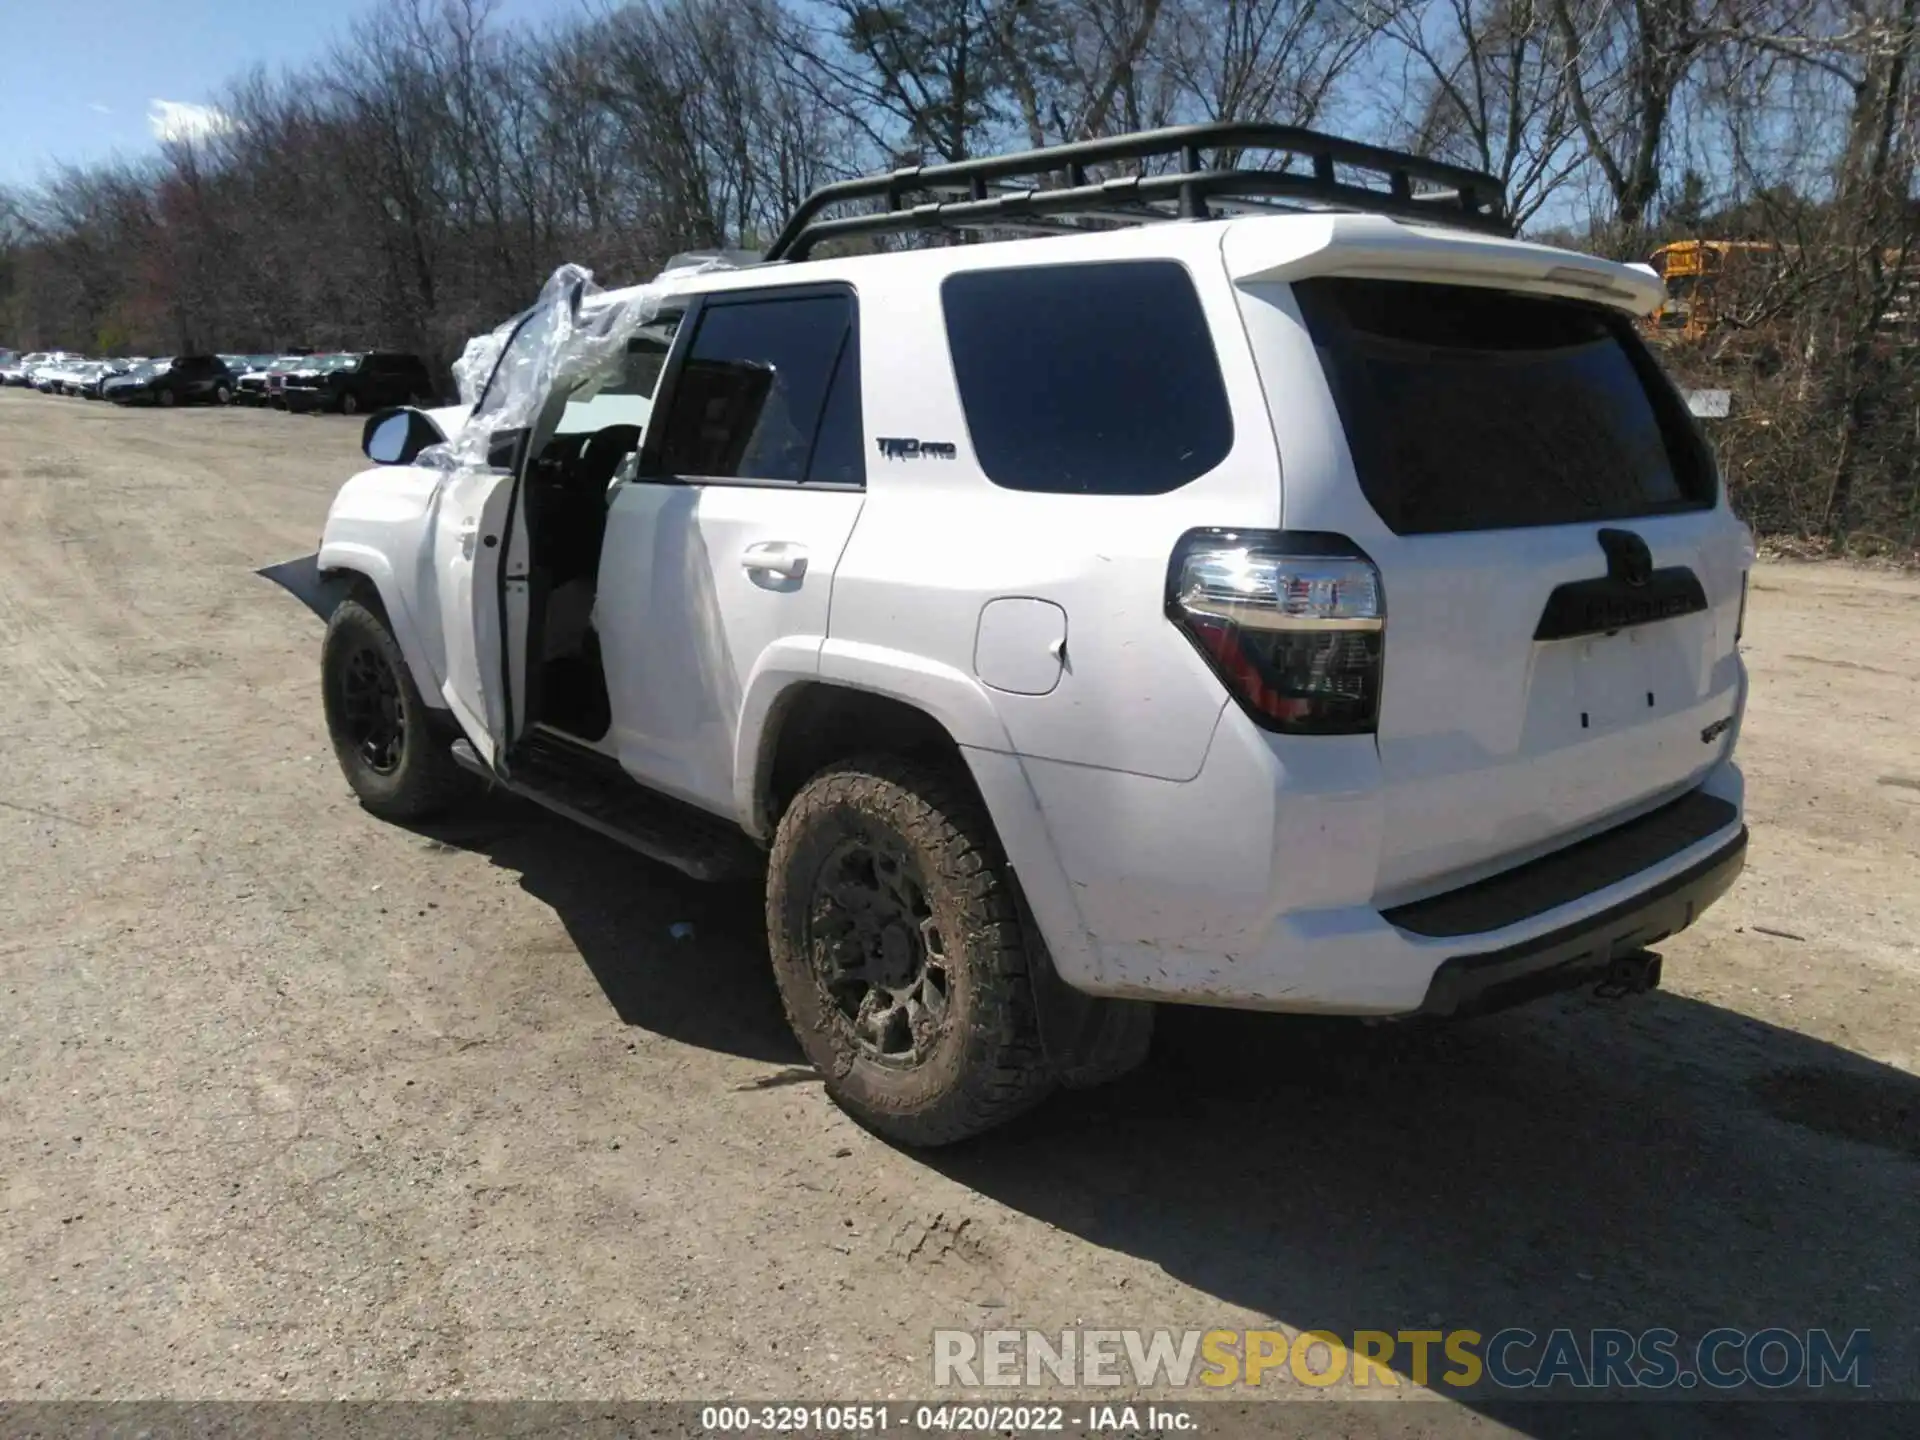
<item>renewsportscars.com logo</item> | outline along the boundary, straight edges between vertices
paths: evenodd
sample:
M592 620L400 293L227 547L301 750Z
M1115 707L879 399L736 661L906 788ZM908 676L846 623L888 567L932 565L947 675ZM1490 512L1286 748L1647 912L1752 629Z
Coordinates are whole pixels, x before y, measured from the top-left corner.
M1199 1330L934 1331L933 1377L935 1387L1038 1389L1045 1386L1221 1389L1279 1384L1374 1387L1420 1386L1462 1390L1491 1385L1503 1390L1690 1390L1871 1388L1871 1343L1869 1331L1715 1328L1688 1342L1672 1328L1537 1331L1510 1326L1487 1334L1474 1330Z

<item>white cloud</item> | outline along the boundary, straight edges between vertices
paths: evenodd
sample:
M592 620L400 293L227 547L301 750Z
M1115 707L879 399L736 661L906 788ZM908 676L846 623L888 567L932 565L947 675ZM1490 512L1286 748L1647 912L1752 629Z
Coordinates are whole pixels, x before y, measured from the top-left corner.
M202 140L230 131L234 124L227 115L215 106L155 98L149 103L148 122L154 136L162 142L188 142Z
M99 102L91 102L88 107L95 112L104 115L111 115L113 112L111 107Z

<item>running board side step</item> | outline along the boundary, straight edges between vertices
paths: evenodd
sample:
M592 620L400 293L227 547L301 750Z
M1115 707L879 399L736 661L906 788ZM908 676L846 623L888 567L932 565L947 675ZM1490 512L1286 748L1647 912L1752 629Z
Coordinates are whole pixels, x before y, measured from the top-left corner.
M698 880L710 882L751 878L764 872L765 855L741 832L716 817L651 791L632 779L609 757L542 737L515 747L512 774L504 777L489 768L465 738L454 741L451 754L457 764L493 784L620 843L650 859Z

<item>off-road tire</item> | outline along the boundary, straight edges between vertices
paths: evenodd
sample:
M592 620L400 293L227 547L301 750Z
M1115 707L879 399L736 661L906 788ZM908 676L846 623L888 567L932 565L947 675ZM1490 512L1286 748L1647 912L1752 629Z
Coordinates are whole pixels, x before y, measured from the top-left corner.
M1000 1125L1041 1101L1055 1086L1037 1024L1024 935L1011 876L986 809L962 778L933 765L889 754L843 761L815 775L797 794L778 825L767 874L768 945L788 1022L833 1099L861 1124L890 1139L914 1146L948 1145ZM866 1053L826 984L815 954L816 882L841 846L863 834L877 835L903 852L914 867L941 941L948 981L945 1017L924 1059L906 1069Z
M404 822L422 820L443 812L470 793L474 781L451 757L451 735L424 703L398 645L383 618L356 600L345 601L334 610L322 646L322 693L329 733L339 765L351 788L368 811L384 819ZM386 774L375 768L358 749L351 729L344 692L347 666L357 652L371 650L390 670L398 688L402 714L399 762Z

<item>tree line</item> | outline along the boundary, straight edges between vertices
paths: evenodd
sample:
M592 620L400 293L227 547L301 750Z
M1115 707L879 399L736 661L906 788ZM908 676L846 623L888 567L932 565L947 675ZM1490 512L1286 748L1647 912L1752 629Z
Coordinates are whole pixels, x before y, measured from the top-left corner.
M208 124L144 159L58 169L36 187L0 195L0 344L114 353L374 346L418 350L443 367L473 335L523 306L556 264L577 260L613 285L650 277L674 252L764 244L809 190L845 175L1206 119L1260 119L1315 126L1467 164L1499 176L1525 234L1641 261L1666 240L1703 237L1747 242L1744 265L1721 281L1708 333L1668 336L1666 359L1688 385L1732 390L1735 411L1715 432L1735 500L1758 529L1911 553L1920 543L1920 392L1912 345L1915 101L1916 0L642 0L541 28L505 24L486 0L389 0L312 66L235 78Z

